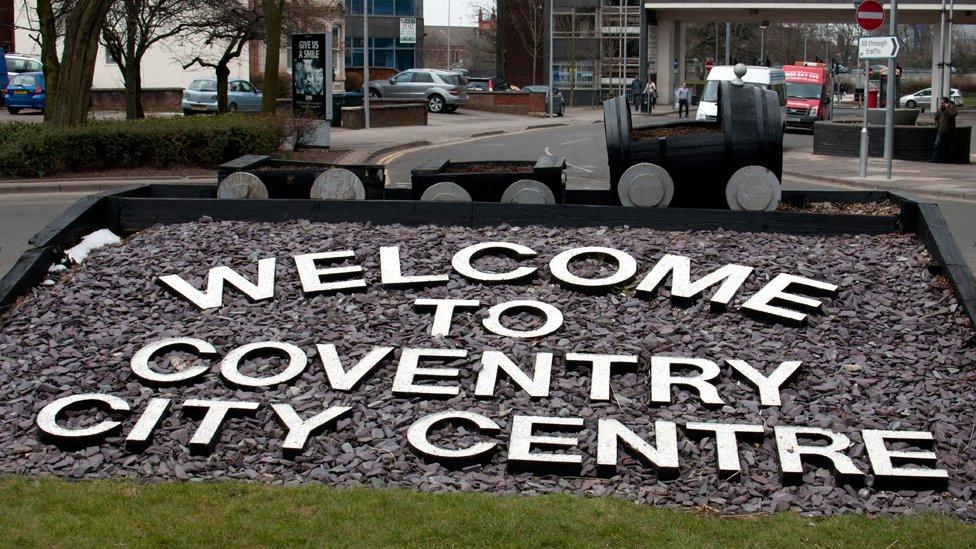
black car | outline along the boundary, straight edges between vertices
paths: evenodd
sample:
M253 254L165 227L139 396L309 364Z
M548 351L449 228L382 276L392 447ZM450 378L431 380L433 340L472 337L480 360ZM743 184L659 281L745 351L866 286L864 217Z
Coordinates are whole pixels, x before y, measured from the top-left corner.
M471 90L488 91L506 91L511 89L509 84L504 79L496 77L468 77L469 82L467 89Z

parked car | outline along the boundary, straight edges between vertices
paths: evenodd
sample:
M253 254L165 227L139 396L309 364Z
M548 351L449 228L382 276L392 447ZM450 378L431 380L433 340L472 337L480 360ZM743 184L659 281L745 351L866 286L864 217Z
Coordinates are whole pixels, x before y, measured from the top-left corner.
M554 111L556 115L561 117L564 115L565 107L565 100L559 88L553 88L553 94L555 98L554 105ZM549 108L548 86L538 85L530 85L522 87L521 91L531 93L543 93L547 94L546 105L546 112L549 112Z
M466 88L483 91L505 91L510 89L509 84L504 79L497 77L468 77L469 84Z
M369 94L371 98L410 99L426 101L428 110L433 113L442 112L453 112L468 102L468 97L465 87L468 81L457 73L450 71L427 69L411 69L397 74L388 80L373 80L369 82Z
M190 115L198 113L217 112L217 79L204 79L194 80L183 92L183 98L181 104L184 115ZM249 82L241 79L233 79L228 82L228 112L260 112L262 101L262 93Z
M918 91L912 94L902 96L899 101L900 106L906 108L913 109L920 105L924 108L930 104L932 91L930 87ZM959 89L951 88L950 99L955 105L960 106L964 105L964 98Z
M43 72L36 71L21 73L11 77L4 93L4 101L10 114L17 114L23 109L36 109L43 112L45 108L46 88Z

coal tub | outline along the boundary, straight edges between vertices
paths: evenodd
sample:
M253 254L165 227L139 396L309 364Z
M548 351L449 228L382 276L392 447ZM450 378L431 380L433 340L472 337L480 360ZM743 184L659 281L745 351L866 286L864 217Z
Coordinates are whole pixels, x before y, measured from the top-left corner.
M604 119L612 198L621 205L652 207L681 206L702 207L726 207L749 210L774 210L778 204L781 194L783 121L777 93L768 90L721 81L719 89L719 122L679 121L638 128L633 126L629 107L622 96L604 102Z

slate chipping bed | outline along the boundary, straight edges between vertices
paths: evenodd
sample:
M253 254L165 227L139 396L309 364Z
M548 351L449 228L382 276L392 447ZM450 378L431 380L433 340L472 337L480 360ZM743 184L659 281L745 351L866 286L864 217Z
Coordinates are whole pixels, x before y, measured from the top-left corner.
M928 253L909 235L808 237L727 232L673 233L640 229L466 228L223 222L161 226L137 233L120 246L96 250L83 265L68 270L53 288L39 288L0 324L0 362L6 382L0 385L0 473L142 480L235 479L285 484L316 482L337 486L404 487L436 492L461 490L517 494L556 492L623 497L649 504L746 514L790 510L816 515L840 512L900 514L934 510L976 520L972 494L976 479L974 351L963 346L972 332L945 283L927 272ZM736 308L714 315L703 301L686 309L672 306L665 294L649 301L637 299L630 287L601 296L583 295L549 283L547 261L560 251L584 244L617 247L636 256L641 277L664 252L691 256L694 276L733 261L757 268L735 300L738 304L778 272L792 273L837 283L842 289L804 329L751 321ZM869 487L839 486L826 470L809 467L802 486L781 486L771 427L779 424L819 426L847 434L855 443L855 464L867 469L858 431L863 428L932 430L940 463L951 475L947 492L876 491ZM128 369L129 358L146 342L168 336L193 336L211 341L223 355L237 345L260 340L292 341L310 355L309 369L291 385L251 391L227 388L213 369L198 385L154 390L138 383ZM744 474L736 481L718 475L712 439L691 440L679 429L680 475L676 481L661 481L631 457L624 457L615 477L595 476L595 425L599 417L613 417L646 437L657 420L763 423L769 428L761 444L740 444ZM130 453L116 436L95 447L69 453L39 442L34 422L39 408L58 397L84 392L106 392L127 399L137 415L151 397L172 394L174 409L143 454ZM336 343L345 368L375 345L467 348L470 358L450 365L462 368L461 395L445 401L394 397L389 393L396 362L389 359L352 394L329 392L315 352L315 343ZM803 360L800 374L784 389L782 407L760 407L755 391L724 370L719 392L728 405L711 410L681 390L669 407L648 407L647 364L652 354L692 356L716 361L737 357L768 371L784 360ZM614 402L590 403L588 372L555 360L550 398L531 401L502 378L496 399L478 401L472 396L477 358L485 348L501 350L525 366L537 350L639 354L640 370L613 378ZM450 284L421 290L388 290L378 285L378 247L399 243L406 273L448 272L451 254L466 245L489 240L515 241L537 250L540 277L528 285L487 287L452 276ZM179 404L188 398L221 398L291 403L304 418L332 405L352 404L354 415L311 441L303 455L288 461L279 452L284 431L264 404L254 418L230 420L211 456L191 456L186 447L197 421L181 414ZM420 416L453 409L478 411L500 423L499 450L490 463L453 471L423 462L407 450L405 429ZM521 342L487 333L480 325L481 312L458 316L448 338L429 337L429 314L415 312L412 302L417 296L480 299L485 307L510 299L534 298L559 306L567 321L561 331L537 341ZM579 441L584 463L581 478L505 472L505 456L512 414L581 416L587 420ZM179 272L200 288L206 269L223 263L253 276L258 257L278 257L276 295L273 301L253 303L232 290L221 309L202 312L156 287L152 277ZM289 255L352 248L370 284L367 292L305 298ZM250 362L248 372L278 370L277 361L261 359ZM482 259L478 265L488 270L512 264L507 259ZM603 270L590 261L575 265L579 275ZM467 432L446 441L466 446L476 439ZM161 365L190 356L173 354L156 358ZM124 421L123 434L131 427L135 414Z

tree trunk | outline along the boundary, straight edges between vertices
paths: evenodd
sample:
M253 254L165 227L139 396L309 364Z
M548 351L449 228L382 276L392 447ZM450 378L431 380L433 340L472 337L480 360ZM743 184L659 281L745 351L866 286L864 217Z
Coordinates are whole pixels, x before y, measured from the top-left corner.
M230 59L221 59L215 70L217 79L217 113L226 113L228 108L228 82L230 71L228 66Z
M502 14L508 14L506 6L508 0L497 0L495 15L495 64L496 74L498 78L505 79L505 58L504 54L505 40L505 35L507 23L505 21L507 15L503 17Z
M65 36L63 57L58 69L56 88L53 94L49 92L46 110L50 112L50 122L57 127L67 127L81 125L86 121L91 102L91 90L101 28L113 0L77 0L68 17Z
M532 83L537 85L537 62L538 56L535 52L532 55Z
M57 35L53 10L52 0L37 0L37 11L39 23L41 40L41 58L46 86L46 93L49 97L57 90L59 63L57 51ZM47 109L44 113L45 120L50 120L51 110Z
M125 90L125 110L127 119L140 119L145 117L141 97L141 60L137 59L131 59L126 63L123 75Z
M261 0L266 23L264 79L262 102L262 112L269 114L275 114L277 104L278 82L281 42L283 0Z

